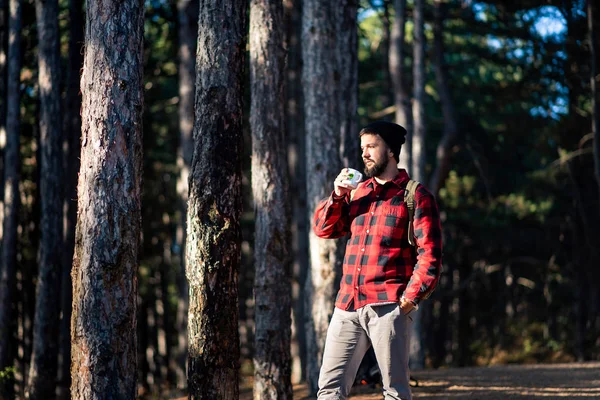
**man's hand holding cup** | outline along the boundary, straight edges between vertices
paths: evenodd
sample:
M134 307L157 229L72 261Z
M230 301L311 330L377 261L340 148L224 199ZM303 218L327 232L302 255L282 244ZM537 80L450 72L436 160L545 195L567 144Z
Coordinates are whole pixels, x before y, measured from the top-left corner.
M357 187L362 178L362 174L358 171L354 169L350 168L344 168L337 177L334 182L334 192L337 197L341 197L353 190Z

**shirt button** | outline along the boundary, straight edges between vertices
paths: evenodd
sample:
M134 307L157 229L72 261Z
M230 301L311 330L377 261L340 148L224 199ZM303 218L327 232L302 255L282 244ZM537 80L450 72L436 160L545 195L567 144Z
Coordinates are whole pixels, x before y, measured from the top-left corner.
M367 228L366 233L369 233L369 230Z
M357 286L354 288L357 290L360 288Z
M371 215L374 215L374 212L371 212Z
M363 248L360 250L364 252L365 250L365 248Z
M360 266L358 269L357 267L357 271L360 271L361 270Z

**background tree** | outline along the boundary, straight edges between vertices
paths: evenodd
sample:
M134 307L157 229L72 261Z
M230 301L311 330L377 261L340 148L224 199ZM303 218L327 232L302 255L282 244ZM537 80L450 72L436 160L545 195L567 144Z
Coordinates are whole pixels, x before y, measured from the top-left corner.
M216 6L211 2L204 0L199 4L198 49L196 60L196 83L194 141L194 155L190 172L186 252L186 273L190 290L190 306L188 316L188 388L191 398L229 399L238 397L239 387L234 382L238 382L239 340L237 325L238 319L238 276L240 261L241 168L243 97L243 75L245 59L246 11L248 3L244 0L230 0ZM222 21L228 21L225 28Z
M82 135L81 168L78 187L78 217L75 253L73 265L72 364L71 368L72 378L71 396L75 399L92 398L135 398L137 393L136 380L136 309L138 254L140 233L142 152L142 111L143 103L142 82L143 2L125 3L87 1L86 7L86 27L84 65L82 79Z
M19 192L19 157L20 119L20 92L19 88L21 67L21 0L9 0L8 35L7 91L6 104L6 144L4 152L4 186L2 248L0 270L1 276L0 285L0 335L4 338L0 342L0 371L11 365L15 354L9 352L11 338L14 327L12 308L17 268L17 239Z
M58 380L59 384L58 393L58 399L66 399L70 398L71 339L70 334L72 294L71 269L73 259L77 218L77 182L80 164L81 117L80 113L81 103L79 78L83 62L83 44L84 32L83 25L84 21L83 4L81 0L69 0L69 35L63 120L63 146L66 150L64 166L64 199L65 221L64 225L61 275L60 306L61 310L60 321L60 335Z
M407 85L408 80L405 65L406 61L405 52L406 22L406 0L394 0L393 3L395 17L392 24L389 52L389 67L394 96L395 122L406 128L407 132L406 142L402 147L399 164L400 167L410 171L412 163L412 116L410 96Z
M339 152L340 140L336 107L337 101L335 84L323 86L322 82L336 82L334 74L337 62L335 42L336 34L335 11L336 5L316 0L306 0L303 4L302 35L304 103L306 137L307 215L309 226L318 203L332 191L332 183L341 169ZM305 285L305 300L307 347L307 379L311 393L316 393L319 369L329 320L333 311L333 301L337 276L337 270L341 269L343 247L339 241L318 239L311 229L309 233L310 263Z
M189 170L193 154L194 99L196 41L198 32L198 0L178 0L177 5L177 13L179 24L178 34L179 44L178 48L179 70L179 80L178 84L179 96L178 110L179 126L178 166L180 171L177 187L180 199L180 216L177 236L182 256L185 249ZM176 321L177 339L176 361L177 365L177 387L185 387L186 381L187 335L187 312L189 305L188 289L185 277L185 257L181 256L180 271L177 278L179 296Z
M287 160L285 149L284 97L285 59L282 1L252 0L250 4L250 69L251 93L250 124L252 132L252 181L255 216L255 280L254 284L255 318L254 399L292 399L290 346L291 328L290 238Z

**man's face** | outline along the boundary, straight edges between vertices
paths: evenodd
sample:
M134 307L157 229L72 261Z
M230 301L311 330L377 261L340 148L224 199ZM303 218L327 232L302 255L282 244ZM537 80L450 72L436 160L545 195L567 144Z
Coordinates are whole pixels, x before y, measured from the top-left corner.
M387 145L379 135L369 134L365 134L361 136L361 146L362 158L365 165L364 172L367 177L373 177L381 175L385 170L389 161L389 150Z

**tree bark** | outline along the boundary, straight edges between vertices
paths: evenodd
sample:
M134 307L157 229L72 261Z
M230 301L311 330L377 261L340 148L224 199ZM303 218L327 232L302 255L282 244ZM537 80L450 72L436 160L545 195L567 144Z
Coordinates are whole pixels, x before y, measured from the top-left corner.
M303 71L306 141L307 209L308 213L307 218L309 225L319 201L331 193L334 179L341 170L341 161L339 155L340 142L336 90L336 85L339 80L334 74L337 60L335 41L336 26L335 21L335 4L318 0L305 0L303 7L303 29L302 34L304 66ZM309 234L310 256L310 264L305 285L307 350L307 377L310 393L316 393L318 377L328 324L333 311L336 282L336 270L341 269L342 255L342 246L338 240L319 240L311 230Z
M238 381L239 346L238 327L238 275L241 259L241 166L243 111L242 107L247 18L247 0L231 0L216 4L206 0L201 0L199 13L194 135L194 153L191 168L188 208L186 254L186 274L190 290L190 306L188 316L188 386L190 398L221 399L237 398L239 394Z
M64 194L64 208L66 212L64 226L64 240L61 283L61 308L59 358L59 380L58 399L70 399L70 381L71 348L70 326L71 322L72 294L71 269L75 243L75 234L77 219L77 181L80 165L81 115L80 117L81 101L79 96L80 88L79 81L81 68L83 64L82 46L83 40L83 4L81 0L69 0L69 39L68 60L64 120L64 140L67 150L65 165Z
M410 99L410 95L407 86L407 75L404 67L405 61L404 51L405 41L406 9L406 0L394 0L395 17L392 25L392 29L389 56L389 69L393 87L395 111L395 122L406 128L407 132L406 141L402 148L400 155L399 167L405 169L410 172L412 163L412 134L413 126Z
M306 338L304 326L304 299L302 293L302 289L308 267L308 228L306 218L306 176L305 153L306 141L304 128L303 91L301 79L302 73L302 0L284 0L287 52L287 61L285 90L286 96L286 134L289 174L290 172L289 192L296 195L288 197L292 205L293 218L291 222L293 263L292 300L293 304L291 340L292 374L292 383L296 384L305 380L306 360Z
M138 253L141 224L142 124L143 92L143 31L144 3L87 0L87 11L84 65L82 79L82 134L81 169L78 186L78 217L75 253L72 272L73 288L71 394L73 399L132 399L136 397L137 368L136 337L136 312Z
M7 82L7 97L6 142L4 160L4 213L1 260L0 271L1 275L0 286L0 336L7 339L0 340L0 371L12 364L9 355L9 338L13 328L12 306L16 279L17 247L17 235L19 192L18 188L19 182L20 100L21 44L21 0L9 0L9 28Z
M426 156L425 151L426 135L425 112L425 60L424 11L424 6L425 0L415 0L414 18L413 57L413 93L414 97L413 104L413 113L414 127L412 143L412 168L411 175L413 179L421 182L425 182L425 176ZM411 332L410 359L411 368L420 369L424 368L424 352L422 336L422 324L423 310L414 314Z
M290 237L289 222L288 177L284 128L284 82L285 60L283 18L283 5L281 0L250 0L250 59L251 101L250 123L252 132L252 184L255 213L255 244L254 248L255 266L254 294L255 304L254 399L292 399L290 343L291 330Z
M177 275L178 299L176 322L177 338L177 347L175 351L175 363L176 383L178 388L184 388L186 383L187 335L187 312L189 305L189 297L188 288L185 276L185 260L184 251L186 244L186 227L189 173L193 152L194 93L196 41L197 37L198 9L199 5L198 0L178 0L177 4L179 27L178 33L179 37L178 55L179 59L179 101L178 105L179 127L179 141L177 163L180 172L177 184L180 206L181 217L177 229L177 240L180 250L180 268Z
M444 6L446 5L440 0L434 0L434 37L435 71L436 80L444 119L444 125L443 134L436 151L436 165L430 181L429 188L432 193L437 196L447 177L450 169L451 148L455 141L458 132L456 111L448 83L447 69L445 65L444 56L443 28L445 13Z
M339 79L337 83L338 91L338 115L340 130L340 156L344 167L360 168L361 162L359 148L360 141L358 136L357 121L358 93L358 27L357 22L358 0L341 0L335 9L337 58L337 68L335 74Z
M60 302L55 300L59 298L60 290L62 242L62 169L62 124L60 110L61 93L60 88L60 63L58 17L58 0L38 1L36 3L36 15L38 35L38 78L40 102L41 198L41 234L39 272L36 294L36 308L34 322L34 339L26 397L30 399L47 399L55 397L57 373L59 322Z

